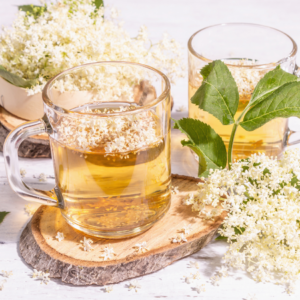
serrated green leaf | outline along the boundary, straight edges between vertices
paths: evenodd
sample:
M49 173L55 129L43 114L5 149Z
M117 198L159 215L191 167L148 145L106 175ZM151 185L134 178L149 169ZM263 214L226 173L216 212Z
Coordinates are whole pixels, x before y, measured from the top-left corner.
M261 102L260 102L250 109L245 115L243 120L240 124L244 129L248 131L252 131L260 127L271 120L279 117L286 118L293 116L300 117L300 82L295 81L287 83L277 89Z
M188 142L184 140L181 142L183 146L187 146L193 150L199 157L199 171L197 175L205 177L209 175L209 169L226 168L227 158L226 148L220 136L208 125L204 123L199 120L189 118L185 118L180 120L174 120L175 123L174 128L177 129L186 134L189 139Z
M102 6L104 6L103 0L94 0L94 2L93 2L97 9L98 9Z
M2 223L6 215L10 213L8 212L2 211L4 212L0 212L0 225Z
M234 116L237 110L239 102L239 95L237 86L227 66L220 60L216 60L211 63L203 68L200 72L204 78L202 84L191 99L191 102L197 105L202 109L210 113L220 120L223 125L228 125L234 123Z
M19 76L9 72L4 67L0 65L0 76L7 81L12 84L19 87L26 88L30 88L38 84L39 83L38 79L28 80L26 80L20 77Z
M292 74L286 72L282 70L280 66L277 66L275 69L269 72L260 80L255 88L253 93L249 104L252 106L257 104L261 102L280 87L285 84L289 82L297 81L298 77Z

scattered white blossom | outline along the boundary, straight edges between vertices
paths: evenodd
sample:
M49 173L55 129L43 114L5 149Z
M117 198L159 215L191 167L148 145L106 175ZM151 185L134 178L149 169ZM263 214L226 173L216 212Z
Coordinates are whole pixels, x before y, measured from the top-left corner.
M189 264L189 268L194 268L199 269L199 267L200 267L198 262L194 261L190 261Z
M91 244L94 242L91 239L84 237L83 240L80 241L80 244L81 242L83 246L83 250L88 252L94 249Z
M221 277L219 275L215 275L210 278L212 284L216 286L219 286L219 281L220 283Z
M4 288L4 286L7 281L8 280L3 280L0 284L0 290L1 292Z
M55 238L60 242L63 240L64 240L64 234L61 232L57 232L57 234Z
M206 291L205 284L203 284L199 283L195 288L195 292L196 290L198 294L202 293Z
M113 254L114 256L116 255L112 247L109 246L111 245L107 246L102 250L103 254L99 256L102 257L104 261L111 260L113 258Z
M221 266L221 267L217 272L220 278L221 277L227 277L228 275L228 268L225 266Z
M38 271L35 269L33 271L32 278L36 279L41 280L41 284L43 284L43 283L47 285L48 284L50 280L49 276L50 274L48 272Z
M183 226L183 228L178 230L179 233L183 233L184 235L188 235L190 232L192 225L190 224Z
M207 217L213 217L217 214L207 210L207 206L222 211L229 212L219 232L223 236L227 238L229 247L224 257L225 265L245 270L249 272L255 280L286 285L293 287L300 273L300 177L300 153L298 149L293 149L285 152L280 160L261 154L255 154L244 160L233 163L230 170L226 169L210 171L210 175L205 183L200 183L198 193L186 199L185 204L192 205L192 208ZM227 276L227 267L220 270L211 280L217 285L221 277Z
M179 106L176 110L176 112L183 112L187 111L187 110L186 106L182 105L183 106Z
M36 212L39 207L40 206L38 206L31 204L27 204L24 209L26 213L30 216L31 216Z
M175 236L176 237L171 238L171 242L174 243L183 243L187 242L187 239L184 233L180 233Z
M3 269L1 275L4 277L8 278L12 276L13 274L13 272L11 271L5 271Z
M173 39L164 34L162 39L156 43L151 43L146 29L143 25L135 38L131 38L120 22L116 19L119 13L115 8L109 9L102 7L96 10L92 0L65 0L47 4L47 9L37 18L20 10L11 28L4 28L0 38L0 64L10 72L28 80L37 79L39 84L28 90L29 95L41 92L47 80L62 71L75 66L97 61L124 61L137 62L158 68L168 76L173 83L177 77L184 77L184 68L182 58L182 47ZM90 74L86 81L79 78L64 78L64 84L58 82L56 87L61 90L74 90L79 85L91 89L112 87L115 76L101 78L101 73L97 74Z
M113 285L108 285L110 286L105 286L105 292L108 293L112 292L113 290Z
M135 292L139 291L137 289L141 288L141 287L138 281L136 280L134 280L129 283L129 287L128 287L130 291L131 289L135 290Z
M39 174L38 178L39 182L46 182L47 181L47 177L44 173L40 173L42 174Z
M257 298L255 294L247 294L249 295L245 298L243 299L246 300L257 300Z
M27 172L25 169L21 168L20 170L20 174L22 178L24 178Z
M189 284L193 281L191 280L199 280L201 278L201 274L197 271L196 273L191 273L190 276L183 276L184 279L187 284Z
M145 240L144 242L137 244L134 246L133 247L137 253L144 253L148 251L147 247L147 243Z
M171 194L175 195L180 193L179 192L178 186L175 186L175 188L172 184L171 189Z

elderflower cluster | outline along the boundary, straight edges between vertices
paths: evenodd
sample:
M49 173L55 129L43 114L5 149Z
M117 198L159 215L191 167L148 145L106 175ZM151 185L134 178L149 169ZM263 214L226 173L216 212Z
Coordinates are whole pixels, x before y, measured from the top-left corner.
M39 83L28 90L29 95L41 92L46 82L60 72L69 68L91 62L102 61L120 61L137 62L155 67L165 73L171 81L184 76L184 68L181 56L181 47L174 39L170 39L166 33L161 40L155 44L150 41L146 27L142 26L139 30L136 37L130 37L128 32L123 28L123 24L117 20L117 11L113 8L109 10L103 7L96 9L93 0L59 0L55 3L48 3L45 10L38 17L20 10L11 28L4 28L0 38L0 64L10 72L28 80L38 80ZM75 90L79 87L84 86L91 89L97 88L97 83L102 82L102 86L106 85L111 87L114 83L115 76L109 77L97 74L92 74L81 81L77 78L65 77L61 86L55 86L60 90Z
M107 117L89 116L84 115L79 118L65 117L57 128L58 138L60 142L76 149L89 150L101 147L107 153L131 152L148 146L156 146L162 143L162 138L157 131L158 125L157 118L153 112L149 111L144 111L139 113L110 117L108 111ZM120 107L121 111L131 110L131 107Z
M256 281L269 281L279 284L288 284L292 287L300 272L300 181L300 152L296 148L285 152L280 160L261 154L255 154L246 159L233 163L231 169L216 170L211 171L206 183L200 183L198 194L188 198L185 202L190 205L201 214L205 210L205 206L222 207L228 214L219 233L228 239L229 247L223 260L228 266L247 270Z

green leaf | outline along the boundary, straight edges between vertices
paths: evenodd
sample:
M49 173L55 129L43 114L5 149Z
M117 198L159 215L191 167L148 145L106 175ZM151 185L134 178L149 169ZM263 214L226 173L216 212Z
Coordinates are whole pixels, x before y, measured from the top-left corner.
M220 235L214 240L226 240L227 242L228 238Z
M18 6L18 9L23 11L27 13L29 15L31 15L36 19L40 16L47 10L47 6L46 5L44 6L32 5L32 4L30 5L24 5Z
M4 67L0 65L0 76L7 81L12 84L19 87L26 88L30 88L38 84L39 83L38 79L28 80L26 80L22 78L15 74L11 73L4 68Z
M286 72L282 70L280 66L277 66L275 69L269 72L260 80L255 88L253 93L249 104L252 106L257 104L261 102L271 94L283 85L289 82L297 81L298 77L292 74Z
M0 212L0 225L2 223L6 215L10 213L8 212L2 211L4 212Z
M222 124L227 125L234 123L234 116L237 110L239 102L239 95L237 86L227 66L222 62L222 61L218 60L214 61L203 68L200 73L202 74L203 78L202 84L191 99L192 103L196 104L202 109L210 113L220 120Z
M243 120L240 124L244 129L248 131L252 131L260 127L271 120L279 117L286 118L293 116L300 117L300 82L290 82L285 84L269 95L264 101L260 102L250 109L245 115Z
M94 0L93 3L96 7L98 9L103 6L104 6L104 4L103 0Z
M188 141L183 140L181 142L183 146L187 146L193 150L199 157L199 171L197 175L205 177L209 175L209 169L226 168L227 158L226 148L220 136L208 125L204 123L199 120L189 118L185 118L180 120L174 120L175 123L174 128L177 129L186 134L189 139Z

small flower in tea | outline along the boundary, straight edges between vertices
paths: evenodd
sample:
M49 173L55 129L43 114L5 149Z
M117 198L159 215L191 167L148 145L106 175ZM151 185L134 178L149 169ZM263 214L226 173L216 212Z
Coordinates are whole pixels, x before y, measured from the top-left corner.
M139 244L137 244L134 246L133 247L137 253L144 253L148 251L147 246L147 242L145 241Z
M35 206L31 204L29 204L25 205L25 209L24 207L26 213L30 216L31 216L36 212L39 207L40 206Z
M105 252L101 255L99 256L102 257L104 261L111 260L113 258L113 254L114 256L116 255L112 247L108 247L111 245L107 246L101 251Z
M108 293L112 292L113 290L113 285L108 285L110 286L105 286L105 292Z
M57 232L57 234L55 238L60 242L60 241L64 240L64 234L61 232Z
M141 287L138 281L136 280L132 280L134 281L131 281L128 288L129 288L130 291L131 289L135 290L135 292L139 291L136 289L140 288L141 288Z
M25 169L21 168L20 170L20 174L22 178L24 178L27 172Z
M11 271L5 271L3 269L1 275L4 277L8 278L12 276L13 274L13 272Z
M94 242L91 239L84 237L84 239L79 242L83 244L83 250L89 252L89 251L94 249L91 244Z

